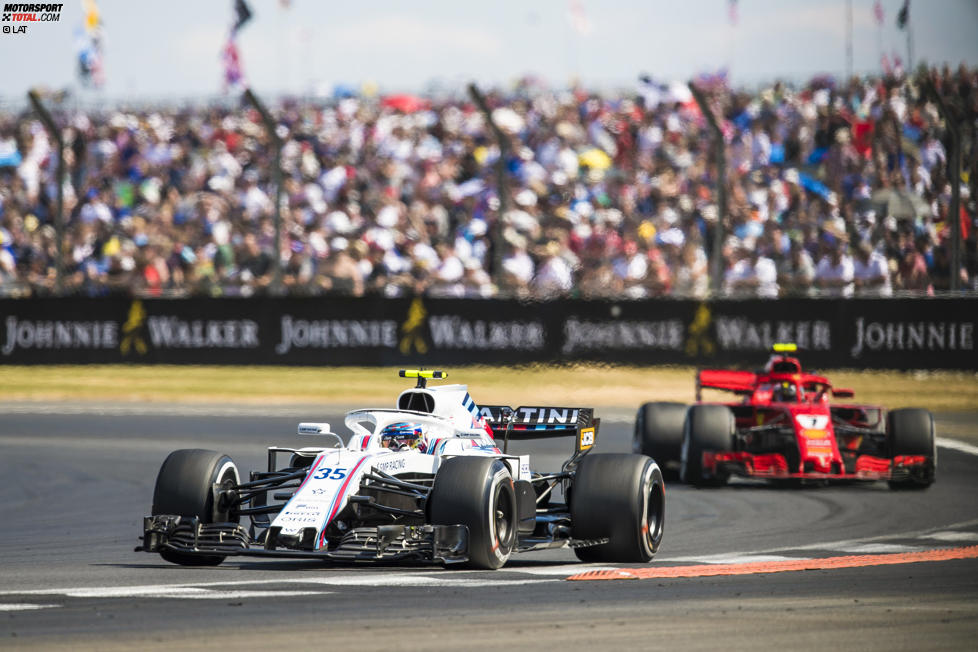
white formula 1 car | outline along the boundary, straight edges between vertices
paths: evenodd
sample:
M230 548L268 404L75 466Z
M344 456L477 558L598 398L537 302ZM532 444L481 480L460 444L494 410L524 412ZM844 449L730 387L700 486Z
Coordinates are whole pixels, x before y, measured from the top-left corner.
M427 379L447 377L439 371L400 371L401 377L418 378L416 386L399 394L396 409L364 409L347 413L344 424L351 431L346 443L324 423L301 423L298 434L319 436L321 445L303 448L268 448L268 471L254 471L244 480L229 456L206 450L177 450L166 458L157 477L151 515L144 519L142 551L159 553L165 560L182 565L215 565L232 555L318 558L335 561L435 562L495 570L504 565L512 553L569 546L582 561L649 562L661 543L664 521L664 485L658 464L642 454L592 454L600 422L589 408L476 406L464 385L427 386ZM576 450L557 472L533 472L528 455L507 455L508 440L573 436ZM558 485L566 502L553 499Z

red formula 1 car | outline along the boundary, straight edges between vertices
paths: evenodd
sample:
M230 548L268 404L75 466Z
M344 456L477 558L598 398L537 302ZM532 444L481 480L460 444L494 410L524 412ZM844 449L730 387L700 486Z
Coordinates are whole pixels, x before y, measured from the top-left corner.
M929 410L914 408L890 410L875 406L829 403L829 397L852 398L853 390L834 388L825 377L803 372L800 360L787 354L797 351L793 344L777 344L763 371L702 370L697 373L696 403L690 406L678 403L654 402L644 404L637 413L633 449L649 456L684 482L700 485L723 484L732 475L784 480L887 480L891 488L926 488L934 482L937 462L934 421ZM743 397L740 401L725 403L701 403L701 388L727 390Z

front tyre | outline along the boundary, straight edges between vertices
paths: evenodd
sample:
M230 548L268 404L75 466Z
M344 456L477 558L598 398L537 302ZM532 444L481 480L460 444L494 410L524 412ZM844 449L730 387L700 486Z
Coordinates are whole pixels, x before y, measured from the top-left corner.
M571 494L571 515L573 538L585 540L608 538L608 543L574 549L575 553L581 561L598 562L644 563L651 560L661 543L664 526L664 485L661 470L655 461L643 455L629 454L591 454L584 457L577 469Z
M633 440L633 452L646 455L654 459L660 466L664 474L670 474L673 479L678 479L678 470L680 462L684 428L687 407L684 403L668 402L650 402L642 405L636 415L635 428Z
M722 485L727 480L726 476L704 466L704 453L724 452L732 450L735 425L732 411L724 405L693 405L688 410L685 421L680 467L680 477L683 482L696 485Z
M158 474L154 492L152 515L175 515L198 518L202 523L238 522L238 516L231 514L228 506L215 499L215 494L239 484L239 472L230 457L213 451L200 449L182 449L173 452L166 458ZM159 552L164 560L177 564L191 566L218 565L226 558L222 555L192 555L164 549ZM218 491L213 490L218 484Z
M497 458L460 456L444 460L438 470L428 502L429 519L433 525L466 525L469 533L468 552L470 568L498 569L506 563L516 545L517 523L517 506L513 478L506 463Z
M891 457L895 460L900 457L912 457L923 456L925 460L924 464L911 467L905 471L906 475L888 481L891 489L926 489L934 482L936 474L937 454L935 443L935 428L932 415L928 410L917 408L906 408L889 411L887 415L887 428Z

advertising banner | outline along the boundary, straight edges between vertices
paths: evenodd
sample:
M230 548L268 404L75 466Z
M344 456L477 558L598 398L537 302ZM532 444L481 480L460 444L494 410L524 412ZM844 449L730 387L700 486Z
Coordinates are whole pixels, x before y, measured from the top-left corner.
M760 365L774 342L796 342L809 365L827 368L950 369L978 370L975 329L978 322L978 298L726 300L706 302L677 300L611 301L558 300L540 303L503 300L340 298L182 299L81 298L0 300L0 364L66 364L81 363L353 365L365 366L499 364L590 361L623 364Z

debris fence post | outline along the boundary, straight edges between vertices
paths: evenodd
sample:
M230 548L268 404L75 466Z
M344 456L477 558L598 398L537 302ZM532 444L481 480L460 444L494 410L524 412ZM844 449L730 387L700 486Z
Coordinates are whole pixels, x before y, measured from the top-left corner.
M716 163L717 195L717 216L712 244L711 267L712 293L714 297L719 297L721 292L723 279L722 246L724 235L724 221L727 211L726 172L726 154L724 137L706 97L691 80L688 85L700 109L707 121L713 133Z
M61 296L64 291L64 259L65 253L64 246L65 228L63 211L64 203L64 178L65 174L64 157L64 143L61 133L52 116L42 102L38 93L32 89L27 92L29 100L49 135L55 143L57 148L56 191L56 206L54 218L55 237L57 241L56 274L54 292L56 296Z
M950 262L951 271L950 278L950 291L955 292L960 289L961 249L960 195L961 173L961 132L959 123L946 104L925 70L920 77L920 81L925 92L936 105L950 136L950 150L948 176L951 186L951 197L948 212L948 216L951 235Z
M498 217L491 231L491 236L493 253L492 260L493 280L498 289L502 278L503 218L507 213L509 203L506 164L510 149L508 139L493 119L491 111L483 95L475 83L469 83L468 88L469 94L484 116L492 131L499 149L499 156L495 164L497 192L499 203Z
M275 189L275 196L273 217L275 234L274 239L273 276L271 294L279 296L283 293L282 282L281 237L281 214L282 174L281 161L282 141L276 132L277 124L265 106L253 92L250 88L244 90L243 98L257 110L274 149L274 157L272 173L272 178Z

